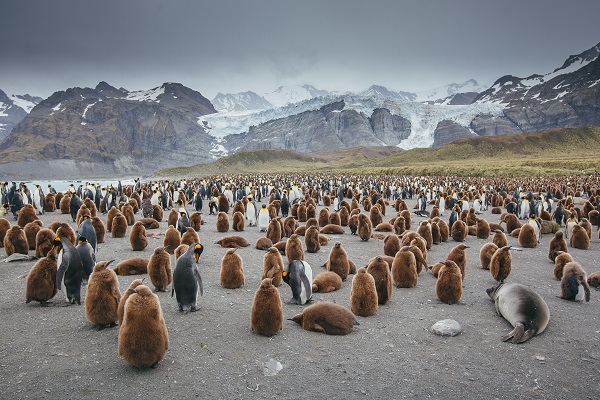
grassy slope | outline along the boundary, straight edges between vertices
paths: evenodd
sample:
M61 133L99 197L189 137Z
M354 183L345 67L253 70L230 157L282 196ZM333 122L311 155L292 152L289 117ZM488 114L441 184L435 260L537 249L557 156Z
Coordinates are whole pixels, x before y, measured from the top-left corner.
M209 164L163 170L156 173L166 176L192 176L208 174L311 172L334 172L378 174L489 176L558 175L589 174L600 168L598 156L600 149L600 126L577 128L556 129L527 133L462 139L441 147L417 149L399 152L392 148L356 148L305 154L288 150L272 150L242 151Z

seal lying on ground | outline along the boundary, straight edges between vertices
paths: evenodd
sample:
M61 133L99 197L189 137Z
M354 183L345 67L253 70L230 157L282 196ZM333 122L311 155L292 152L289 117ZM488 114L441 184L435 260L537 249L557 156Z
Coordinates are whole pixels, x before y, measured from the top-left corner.
M488 289L486 291L490 298L495 301L496 311L513 325L514 329L506 335L501 338L504 342L512 339L512 343L523 343L535 335L544 331L549 321L550 315L548 307L546 303L541 296L529 288L523 285L515 283L501 283L498 285Z

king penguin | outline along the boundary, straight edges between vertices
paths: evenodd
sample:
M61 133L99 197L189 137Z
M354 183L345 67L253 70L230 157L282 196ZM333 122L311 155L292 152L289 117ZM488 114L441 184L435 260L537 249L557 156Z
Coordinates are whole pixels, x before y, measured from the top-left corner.
M53 242L53 246L60 246L61 250L59 251L57 261L58 269L56 277L56 286L60 291L64 277L65 290L67 302L71 304L77 303L79 306L81 303L81 290L83 267L81 258L75 246L65 237L56 237Z
M300 260L295 260L284 266L282 276L284 281L291 287L292 293L292 298L286 303L302 305L309 303L312 299L312 269L307 262Z
M197 310L197 293L199 289L201 295L203 295L203 288L202 279L198 269L197 262L203 250L203 246L199 243L188 247L188 249L182 256L177 259L173 274L172 297L175 293L180 311L189 311L193 312Z

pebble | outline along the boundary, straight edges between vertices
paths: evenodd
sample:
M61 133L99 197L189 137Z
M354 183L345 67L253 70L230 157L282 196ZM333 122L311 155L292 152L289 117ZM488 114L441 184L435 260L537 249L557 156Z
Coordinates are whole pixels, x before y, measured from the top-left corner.
M431 331L436 334L442 336L455 336L461 333L461 328L460 324L456 321L451 319L446 319L437 322L431 327Z

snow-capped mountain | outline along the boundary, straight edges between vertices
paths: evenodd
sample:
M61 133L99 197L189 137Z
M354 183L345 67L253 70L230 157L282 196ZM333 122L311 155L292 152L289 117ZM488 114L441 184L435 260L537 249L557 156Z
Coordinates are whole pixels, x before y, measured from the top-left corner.
M23 120L26 116L43 98L27 95L5 95L7 94L0 89L0 140L6 137L17 124Z
M281 107L317 97L330 95L330 92L324 90L320 90L311 85L305 84L303 85L299 85L281 86L272 92L264 93L262 97L265 99L275 107Z
M392 91L383 86L379 85L372 85L367 89L357 94L364 97L377 97L385 99L391 99L400 102L407 102L416 101L416 94L408 92L400 91Z
M259 110L271 108L274 106L263 97L251 91L241 93L233 94L224 94L219 92L211 101L217 111L222 112L235 112L253 110Z
M481 85L474 79L470 79L462 83L454 83L429 90L416 93L416 99L413 101L426 102L430 104L439 104L462 105L464 104L456 104L456 95L461 94L472 94L471 102L475 98L477 94L487 89L489 87Z

